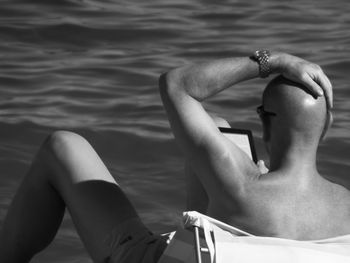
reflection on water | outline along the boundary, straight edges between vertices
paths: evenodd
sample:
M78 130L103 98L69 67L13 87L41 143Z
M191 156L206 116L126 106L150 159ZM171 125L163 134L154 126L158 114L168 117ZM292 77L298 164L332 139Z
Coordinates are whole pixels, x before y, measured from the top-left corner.
M43 1L16 0L2 2L0 9L0 57L0 96L0 165L1 169L0 186L0 217L1 223L10 201L34 154L47 134L57 129L68 129L76 131L83 135L90 141L132 200L145 222L155 231L165 231L175 224L184 206L185 195L182 171L183 159L174 142L157 92L157 78L161 72L184 63L228 56L246 55L259 48L268 48L272 50L284 50L321 64L332 80L335 90L335 123L328 140L321 146L319 158L320 171L345 183L349 174L350 139L348 133L350 129L349 103L350 93L346 79L350 65L349 54L350 41L349 18L350 3L344 0L336 3L329 1L294 1L290 3L274 0L249 2L229 0L216 4L211 1L121 1L67 0ZM254 108L259 102L261 88L267 82L258 80L242 84L234 91L228 90L206 103L207 108L227 118L234 126L252 129L255 134L259 157L266 158L260 138L261 132ZM53 245L32 262L91 262L78 237L68 214Z

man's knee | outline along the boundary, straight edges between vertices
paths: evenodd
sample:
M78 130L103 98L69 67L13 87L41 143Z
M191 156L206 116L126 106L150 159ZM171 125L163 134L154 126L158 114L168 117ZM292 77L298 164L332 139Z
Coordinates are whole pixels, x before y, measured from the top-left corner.
M48 178L50 183L62 190L63 189L61 183L63 182L61 178L65 178L69 177L67 171L77 167L82 166L82 162L89 162L86 158L88 151L92 149L89 143L81 136L73 132L60 130L54 132L47 137L41 148L37 157L37 161L45 168L49 172L44 174L48 175ZM60 178L58 181L57 178Z
M88 144L88 142L83 137L76 133L68 131L60 130L58 130L49 135L46 139L43 146L45 149L52 153L64 152L76 149L78 150L79 149L79 145L84 144Z
M211 115L211 117L216 125L217 127L221 127L230 128L231 127L229 123L223 118L219 117L215 115Z

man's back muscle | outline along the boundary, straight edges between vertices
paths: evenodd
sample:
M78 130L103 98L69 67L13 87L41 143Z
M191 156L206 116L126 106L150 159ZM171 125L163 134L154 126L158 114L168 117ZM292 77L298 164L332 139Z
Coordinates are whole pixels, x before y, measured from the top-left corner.
M245 184L245 189L239 195L231 199L231 209L228 209L226 204L220 208L221 205L214 201L216 209L209 210L208 213L225 221L230 224L257 235L281 237L302 240L321 239L339 235L350 234L350 192L345 188L339 185L332 183L321 177L317 178L303 186L291 178L285 178L280 174L273 173L264 175L254 180L249 180L249 183Z

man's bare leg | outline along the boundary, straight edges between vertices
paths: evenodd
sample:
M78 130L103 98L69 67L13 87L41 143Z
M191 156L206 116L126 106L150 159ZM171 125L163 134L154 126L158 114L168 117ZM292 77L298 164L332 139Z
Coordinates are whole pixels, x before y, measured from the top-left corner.
M201 213L206 214L208 206L208 196L200 180L192 168L190 161L187 160L185 164L185 174L187 190L187 211L196 211ZM224 119L220 117L215 116L211 116L217 127L231 127L229 123Z
M138 217L136 212L97 154L86 140L80 136L70 132L60 131L52 134L41 147L29 171L25 177L10 207L0 235L0 263L28 262L37 253L46 247L53 239L61 223L65 207L67 206L81 239L95 262L102 262L109 256L110 252L105 241L112 229L122 222L132 218Z

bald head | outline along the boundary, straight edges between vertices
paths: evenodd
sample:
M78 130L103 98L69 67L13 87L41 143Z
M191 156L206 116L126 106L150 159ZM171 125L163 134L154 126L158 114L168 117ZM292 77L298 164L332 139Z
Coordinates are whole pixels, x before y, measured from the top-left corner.
M268 84L263 94L263 101L264 109L267 111L276 113L270 124L271 131L275 137L289 136L290 137L299 140L304 143L311 142L318 142L324 130L327 118L327 109L325 97L319 97L316 99L311 95L305 87L297 83L291 81L279 75Z

